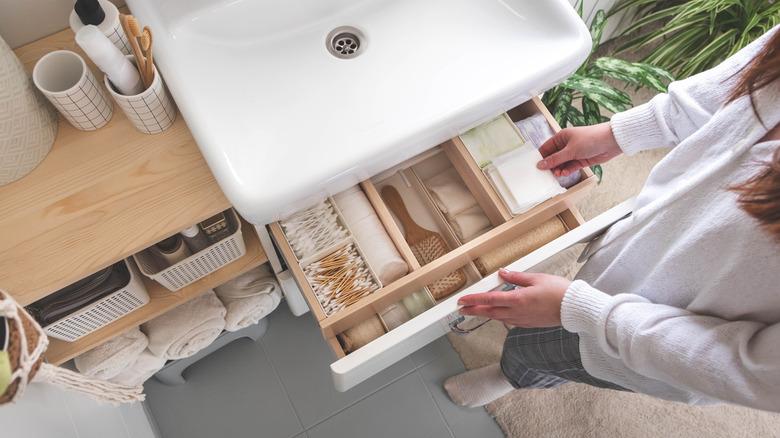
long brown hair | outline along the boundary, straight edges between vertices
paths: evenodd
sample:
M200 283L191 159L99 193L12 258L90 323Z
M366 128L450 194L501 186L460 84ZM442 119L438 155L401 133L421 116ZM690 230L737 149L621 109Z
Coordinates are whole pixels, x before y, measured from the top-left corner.
M769 162L765 163L760 171L750 179L732 188L739 194L738 201L741 208L760 222L762 226L776 238L780 241L780 148L778 148ZM751 102L754 110L761 121L761 117L752 98L753 94L758 90L780 79L780 31L777 31L770 39L763 52L753 59L739 74L738 80L729 97L730 102L744 96L751 96ZM770 131L775 127L769 126Z

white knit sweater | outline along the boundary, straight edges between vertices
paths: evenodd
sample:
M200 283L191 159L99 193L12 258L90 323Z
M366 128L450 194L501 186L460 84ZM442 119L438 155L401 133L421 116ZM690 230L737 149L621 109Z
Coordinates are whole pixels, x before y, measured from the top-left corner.
M769 33L716 68L670 85L668 94L659 95L646 104L612 117L611 125L618 143L627 155L658 146L675 148L655 167L637 199L633 215L614 225L599 242L598 247L567 291L561 309L563 327L581 336L580 349L585 369L594 376L646 394L690 403L727 402L780 412L780 244L736 205L736 195L727 188L754 175L760 161L767 161L780 145L779 141L758 143L780 120L780 85L776 82L753 96L764 125L756 116L747 97L725 105L726 97L739 70L765 46Z

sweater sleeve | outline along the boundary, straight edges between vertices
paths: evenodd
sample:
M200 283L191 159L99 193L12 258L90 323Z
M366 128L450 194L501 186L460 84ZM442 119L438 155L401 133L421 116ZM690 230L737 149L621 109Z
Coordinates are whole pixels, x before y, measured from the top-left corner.
M608 295L592 287L582 280L572 282L565 295L561 310L562 325L569 331L587 334L596 338L601 348L608 354L619 359L630 369L639 374L712 398L765 410L780 411L780 338L780 324L771 325L750 321L731 321L711 316L699 315L683 309L652 303L640 296L631 294Z
M632 155L642 150L675 146L708 122L716 111L726 103L728 96L738 77L738 72L760 52L770 37L780 26L777 26L737 53L712 69L670 84L668 92L657 95L647 103L614 115L611 120L612 131L618 144L625 154Z

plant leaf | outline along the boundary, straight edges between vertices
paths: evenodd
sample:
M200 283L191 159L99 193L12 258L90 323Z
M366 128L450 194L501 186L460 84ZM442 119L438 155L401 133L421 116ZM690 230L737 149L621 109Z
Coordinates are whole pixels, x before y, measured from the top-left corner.
M682 78L713 67L780 23L780 0L674 0L662 1L640 0L619 0L610 11L611 15L634 8L637 12L632 23L621 34L630 38L617 48L618 53L648 48L650 52L643 61L664 69Z
M614 113L620 112L629 108L632 103L630 97L624 92L613 87L601 80L574 74L560 85L578 92L592 100L599 105Z
M590 166L590 167L593 172L597 177L597 180L599 184L602 182L603 174L603 169L601 165L592 165L594 166Z
M599 106L596 102L589 98L583 96L581 103L583 111L582 111L584 118L584 123L581 125L592 125L597 124L602 122L602 118L601 111Z
M605 26L607 22L607 17L605 11L600 8L596 13L591 23L590 31L592 38L592 51L596 51L600 44Z
M571 92L567 90L568 92L561 94L556 101L554 106L550 108L551 111L554 117L558 122L560 126L564 127L568 126L569 120L569 110L572 106L573 97Z
M584 126L588 125L587 121L582 112L573 106L569 106L567 110L567 114L568 122L573 126Z
M670 80L671 75L663 70L644 63L634 63L615 58L607 57L601 57L594 61L593 66L599 70L604 75L637 86L647 87L660 92L665 92L667 87L663 80Z

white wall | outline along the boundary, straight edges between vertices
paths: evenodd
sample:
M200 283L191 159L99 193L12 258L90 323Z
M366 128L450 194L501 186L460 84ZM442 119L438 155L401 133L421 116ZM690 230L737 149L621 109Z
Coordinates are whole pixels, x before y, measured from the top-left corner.
M140 403L117 406L96 402L84 396L43 384L31 384L17 404L0 406L0 436L6 438L155 438L152 427L148 420Z
M0 34L11 47L15 48L56 32L68 27L68 17L76 0L0 0ZM110 0L116 4L123 5L125 0Z

